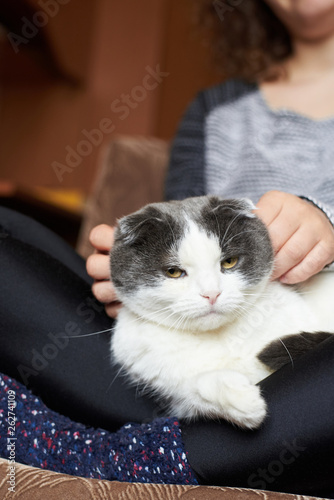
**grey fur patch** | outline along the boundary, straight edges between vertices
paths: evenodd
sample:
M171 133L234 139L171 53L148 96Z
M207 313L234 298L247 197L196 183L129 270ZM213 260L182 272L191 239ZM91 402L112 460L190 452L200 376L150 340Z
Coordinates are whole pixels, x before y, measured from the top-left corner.
M254 215L252 211L253 205L246 199L230 199L222 200L217 197L209 197L207 203L203 208L197 221L210 233L218 236L224 259L235 256L239 256L238 269L247 281L253 284L263 279L265 275L271 272L273 261L273 252L271 243L267 229L260 219Z
M130 294L141 286L154 286L158 285L163 275L163 270L173 259L177 259L177 250L180 239L184 231L182 221L177 216L177 209L173 216L168 212L174 212L165 203L148 205L139 211L120 219L115 235L115 241L110 255L111 273L113 283L121 292Z
M313 333L307 332L303 332L299 334L285 336L272 342L261 351L258 356L259 360L273 370L277 370L286 364L293 362L296 359L307 352L313 349L319 344L333 335L333 333L323 332L317 332Z
M268 233L265 226L252 212L253 205L248 200L222 199L215 196L204 196L186 199L182 201L174 201L151 204L136 212L119 220L118 228L115 234L115 241L110 256L112 280L116 288L121 292L130 294L142 286L157 286L165 277L164 270L169 266L178 266L178 250L181 240L185 233L189 218L198 224L207 234L217 236L222 250L222 258L238 256L239 260L237 266L239 271L250 284L259 282L271 271L273 259L273 253Z

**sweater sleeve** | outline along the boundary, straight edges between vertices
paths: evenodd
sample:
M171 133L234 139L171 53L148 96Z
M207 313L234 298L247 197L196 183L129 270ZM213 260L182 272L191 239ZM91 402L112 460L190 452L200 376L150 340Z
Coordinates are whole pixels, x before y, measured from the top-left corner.
M310 196L300 196L300 198L304 199L310 202L320 209L327 217L331 223L334 228L334 212L333 208Z
M181 122L172 146L170 162L166 180L165 191L165 200L180 199L193 196L200 196L206 194L205 177L205 127L206 105L203 93L199 93L196 98L189 106Z
M331 223L333 227L334 229L334 211L333 207L329 207L328 205L323 203L317 199L313 197L309 196L301 196L299 197L310 202L322 211L327 217L330 223ZM333 262L325 266L324 271L334 271L334 260Z

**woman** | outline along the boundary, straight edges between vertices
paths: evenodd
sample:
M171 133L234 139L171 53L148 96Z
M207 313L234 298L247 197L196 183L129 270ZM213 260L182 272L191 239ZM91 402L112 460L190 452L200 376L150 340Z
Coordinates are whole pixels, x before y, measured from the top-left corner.
M87 272L95 281L92 288L94 296L105 305L107 316L89 291L92 282L84 272L83 263L56 237L36 224L8 211L1 210L2 236L0 245L3 282L1 371L32 389L35 396L26 393L24 387L8 377L3 377L1 382L3 406L10 390L20 398L17 410L21 432L17 447L17 460L39 466L47 459L46 467L64 472L125 480L223 484L327 496L334 495L334 486L332 478L334 433L333 422L334 381L332 375L334 344L328 341L296 363L293 371L287 366L261 383L272 416L260 431L246 433L224 423L199 421L191 424L170 420L153 419L160 414L155 400L136 397L135 391L127 387L114 370L107 355L109 333L91 337L82 335L110 328L109 316L115 317L120 306L109 282L108 251L112 245L113 229L103 225L92 230L91 241L97 252L87 260ZM334 74L334 0L312 0L297 3L291 0L249 1L245 0L222 11L223 2L199 2L218 27L216 46L225 55L232 45L236 52L229 56L230 77L242 77L244 81L231 80L224 85L201 95L189 109L174 145L166 191L169 198L206 193L213 177L208 174L210 168L215 166L203 153L211 151L206 140L214 138L215 132L203 126L208 116L215 117L216 109L232 113L234 132L244 120L234 121L243 104L252 105L260 90L269 116L272 108L290 108L295 115L288 129L295 132L300 126L296 116L308 116L308 128L334 116L334 101L332 93ZM297 283L320 271L334 260L334 236L329 203L321 188L312 184L312 202L301 199L295 191L284 190L288 184L269 186L276 191L261 191L261 179L257 176L252 196L258 195L258 213L268 226L276 254L274 278L289 283ZM241 165L237 153L242 147L234 144L234 156L227 172L223 149L218 153L220 195L231 196L230 186L223 184L226 177L236 178L238 170L245 167L250 184L252 167L272 151L271 146L256 143L259 134L254 135L252 154L243 154ZM92 431L71 421L68 417L80 422L118 432ZM323 167L321 173L327 187L333 182L330 170ZM245 135L236 134L236 141L242 141L250 134L247 128ZM293 157L302 178L304 166ZM275 158L279 161L282 148L277 148ZM238 189L232 195L250 195ZM120 427L130 420L139 424ZM284 179L291 174L291 168L280 178ZM304 141L297 150L302 152L306 146ZM334 120L328 119L328 127L334 126ZM53 410L67 416L61 418ZM329 150L332 142L326 137ZM54 420L54 429L47 427ZM36 429L40 432L36 443ZM0 451L7 456L4 446Z

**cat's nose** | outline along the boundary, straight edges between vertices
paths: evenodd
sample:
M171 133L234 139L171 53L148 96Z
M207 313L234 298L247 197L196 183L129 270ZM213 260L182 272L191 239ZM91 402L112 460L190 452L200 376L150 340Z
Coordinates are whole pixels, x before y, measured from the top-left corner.
M214 305L216 302L221 293L222 292L214 291L209 291L201 294L201 296L209 300L209 303L212 305Z

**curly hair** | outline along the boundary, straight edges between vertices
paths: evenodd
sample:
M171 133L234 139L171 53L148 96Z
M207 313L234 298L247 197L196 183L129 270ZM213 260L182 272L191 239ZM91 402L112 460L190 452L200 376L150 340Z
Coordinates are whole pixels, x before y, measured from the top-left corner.
M250 81L255 81L262 78L273 79L277 77L278 64L292 54L291 38L286 28L266 3L262 0L198 0L192 4L195 8L197 22L205 31L209 38L208 42L212 48L214 57L224 75L229 78L240 78Z

